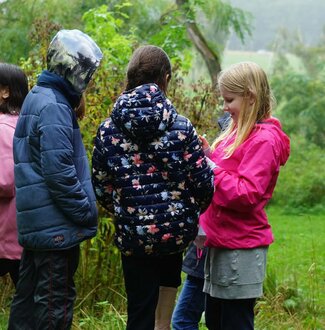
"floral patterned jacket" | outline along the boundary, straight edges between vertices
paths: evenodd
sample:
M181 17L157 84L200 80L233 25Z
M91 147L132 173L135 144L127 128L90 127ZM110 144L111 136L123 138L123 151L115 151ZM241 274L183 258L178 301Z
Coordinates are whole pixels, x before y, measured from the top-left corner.
M101 205L114 215L116 232L115 243L123 254L140 256L147 255L162 255L176 253L184 250L197 233L198 217L208 206L213 194L213 174L207 163L196 132L190 121L176 112L175 108L155 84L145 84L123 93L115 103L111 116L100 125L95 142L92 160L93 169L92 180L97 199Z

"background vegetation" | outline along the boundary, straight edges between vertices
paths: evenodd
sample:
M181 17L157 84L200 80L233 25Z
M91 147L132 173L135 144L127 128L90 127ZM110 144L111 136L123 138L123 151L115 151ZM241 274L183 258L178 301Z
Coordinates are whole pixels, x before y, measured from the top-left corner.
M243 1L241 0L228 0L233 5L251 13L253 17L252 22L252 26L253 32L251 37L243 45L235 35L230 36L228 47L234 50L254 50L269 49L274 40L274 37L278 31L284 27L291 33L296 33L305 44L312 46L319 43L319 36L322 32L324 27L324 22L325 2L321 0L272 0L274 1L258 0Z
M104 51L104 59L87 92L87 117L80 123L89 158L98 124L108 116L114 101L123 90L126 65L134 49L140 44L149 43L163 47L171 57L173 64L173 76L168 95L180 113L188 116L201 134L206 133L212 141L218 132L217 119L220 114L218 99L213 83L219 70L232 63L247 60L256 61L267 71L278 103L274 114L282 120L284 130L291 136L292 150L288 164L282 170L274 196L268 210L276 239L269 252L268 276L265 285L265 294L256 307L258 329L325 329L325 314L324 282L325 274L324 237L325 173L324 169L325 81L325 38L320 29L313 36L313 43L307 44L292 30L281 29L268 43L265 51L233 51L226 47L230 34L236 34L243 45L255 33L253 23L257 16L231 6L228 2L192 0L187 1L155 0L113 1L75 0L67 2L60 0L0 1L1 60L21 65L29 76L30 87L35 84L37 76L46 66L46 50L53 35L61 28L79 28L91 35ZM123 329L126 317L126 301L119 254L112 242L114 231L112 220L101 208L98 236L82 245L82 256L77 275L78 297L75 308L76 314L74 325L75 329ZM7 277L0 280L0 329L6 329L7 315L13 289ZM323 4L317 1L319 14ZM264 15L273 10L258 11ZM275 1L275 8L281 4Z

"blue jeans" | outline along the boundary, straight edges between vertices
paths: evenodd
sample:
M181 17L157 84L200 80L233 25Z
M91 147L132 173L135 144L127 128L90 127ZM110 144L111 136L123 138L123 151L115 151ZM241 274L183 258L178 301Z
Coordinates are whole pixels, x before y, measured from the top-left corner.
M198 330L201 317L204 310L205 302L205 295L203 292L204 279L198 278L188 275L185 281L181 292L178 299L172 318L172 328L175 330Z

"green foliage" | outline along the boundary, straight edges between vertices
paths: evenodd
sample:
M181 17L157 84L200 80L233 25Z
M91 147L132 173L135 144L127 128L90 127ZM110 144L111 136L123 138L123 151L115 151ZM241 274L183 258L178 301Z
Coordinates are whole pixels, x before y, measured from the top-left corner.
M281 330L288 330L323 329L325 324L325 293L323 279L325 275L324 258L325 241L321 239L325 234L322 215L314 216L283 215L283 210L268 208L268 213L276 240L270 247L268 255L268 271L264 288L265 294L258 302L256 310L256 329ZM94 249L92 254L88 254L89 264L94 263L93 268L88 268L84 278L80 277L81 269L79 269L76 277L78 294L75 306L75 313L73 329L115 330L124 329L126 317L124 286L121 280L119 286L112 287L108 280L105 285L100 285L100 295L91 300L94 290L82 291L82 286L87 286L88 277L93 277L91 273L97 266ZM6 329L8 318L10 301L13 294L13 288L8 276L0 279L1 300L0 321L0 329ZM107 260L102 259L102 267L96 274L101 272L103 276L110 276L112 281L121 276L107 268L105 264ZM99 299L113 289L116 291L113 296L106 299ZM101 283L102 278L100 277L93 283L93 290ZM120 267L119 261L113 257L113 263ZM103 255L108 252L103 250ZM107 242L111 247L111 241ZM200 326L202 330L207 328Z
M299 32L290 33L286 28L283 28L279 31L275 40L273 43L273 49L277 55L281 55L277 62L282 62L282 67L285 63L284 58L283 58L286 53L290 53L294 54L302 60L305 70L306 74L310 77L315 78L322 76L324 79L325 71L324 67L325 53L325 47L324 43L325 39L325 26L324 26L319 42L314 46L309 46L304 43L303 38ZM284 66L283 69L287 70Z
M324 66L325 56L325 47L324 42L325 38L323 35L323 39L321 44L317 46L308 48L305 47L301 44L296 47L296 49L295 53L303 59L306 68L308 73L312 76L318 76L322 75L323 79L325 76L325 70ZM325 34L324 31L323 34Z
M192 63L193 47L185 27L187 22L194 22L199 26L203 36L207 41L209 45L216 53L221 54L230 31L234 30L242 41L246 35L250 34L250 19L249 14L222 1L202 1L194 0L186 1L183 7L184 11L176 4L174 0L166 0L158 1L148 0L144 1L138 0L133 0L131 6L125 10L128 16L126 23L123 29L124 33L132 28L140 43L150 43L162 47L168 54L175 65L184 72L188 72ZM114 2L122 4L124 0Z
M270 49L270 45L274 39L276 31L282 27L286 27L289 32L298 32L301 36L305 44L312 45L316 45L319 41L319 37L324 24L325 1L321 0L285 0L287 1L279 0L268 1L254 0L247 1L239 0L229 0L229 3L234 6L250 12L254 18L252 26L252 38L247 38L245 45L241 45L240 41L236 38L232 37L229 43L230 49L243 49L251 51L256 51L262 49Z
M120 6L117 11L109 11L107 5L104 5L90 10L84 14L82 19L84 23L84 31L90 35L98 44L104 53L104 61L102 64L105 68L113 71L120 70L122 66L124 70L132 52L132 45L136 42L132 29L129 33L121 35L120 31L123 27L128 16L121 11L124 8Z
M251 35L251 25L253 17L250 13L232 5L228 2L217 0L219 1L195 1L200 3L200 7L207 18L204 21L204 30L207 34L209 38L216 41L217 36L222 37L217 44L224 46L228 37L233 30L243 44L246 38L246 37ZM218 49L223 51L223 47Z
M207 134L207 138L212 142L218 134L219 128L217 124L217 120L220 115L220 111L218 105L218 96L213 86L202 81L199 81L188 86L184 81L177 73L176 71L169 87L168 96L175 106L178 112L190 119L199 134Z
M278 283L276 277L276 271L270 270L267 275L264 285L264 294L262 298L258 300L255 308L257 313L256 322L259 329L282 330L292 329L299 330L306 329L306 324L308 329L317 329L320 323L317 319L319 312L319 308L309 310L306 306L310 305L311 301L306 297L304 297L295 280L281 283ZM314 316L309 319L309 315L313 315Z
M84 29L97 43L103 51L103 60L92 81L86 93L87 109L86 119L81 122L81 128L84 133L84 141L89 157L92 150L94 138L99 124L108 116L117 97L123 90L126 68L128 62L131 56L136 39L132 31L125 35L121 35L119 31L123 28L125 18L122 7L118 7L117 11L109 11L107 6L104 5L86 12L83 16Z
M186 72L190 69L191 63L191 55L190 46L191 44L187 36L186 28L182 23L180 19L181 14L177 11L173 11L170 15L166 15L161 18L161 29L158 31L148 39L148 43L151 44L156 45L163 48L171 59L172 63L180 67Z
M282 120L284 129L289 134L296 134L305 137L309 141L321 147L325 147L325 135L324 131L325 123L325 114L324 110L325 102L325 79L321 78L311 78L302 74L289 71L274 75L272 78L271 84L279 105L277 109L277 113Z
M82 28L81 15L93 6L106 2L103 0L72 0L68 1L62 0L49 0L45 1L25 0L11 0L9 1L0 1L0 32L1 30L0 47L1 51L0 60L5 62L18 63L21 58L27 58L30 51L34 48L35 44L31 42L33 31L33 27L37 21L48 21L62 28L72 29L73 28ZM43 24L41 31L46 33L48 26Z
M114 227L112 219L107 217L101 212L97 236L91 240L85 241L82 245L82 250L81 258L76 278L77 288L79 293L77 301L75 305L77 310L79 309L90 312L94 315L97 314L102 307L98 302L102 302L109 301L113 309L113 307L121 313L125 313L126 300L124 290L124 286L119 252L113 243L114 231Z
M93 37L103 50L104 58L89 87L86 92L87 109L85 118L80 124L86 149L90 160L93 144L93 140L100 122L108 116L117 97L123 91L126 67L133 49L139 44L149 42L163 47L171 57L174 64L172 81L168 91L168 96L174 104L179 113L189 117L200 134L207 133L210 143L218 133L217 119L220 114L218 107L218 98L214 89L210 85L200 81L190 85L185 83L182 74L190 65L190 50L184 27L176 8L170 1L146 1L146 7L141 0L129 2L111 1L108 6L104 5L90 10L84 14L80 25L84 31ZM290 133L292 144L292 152L288 163L280 172L279 180L272 203L288 213L312 211L325 212L321 207L325 201L324 152L324 79L322 75L314 77L287 71L285 65L282 70L278 70L272 79L272 85L279 103L277 111L283 123L285 131ZM125 328L126 301L119 253L113 243L114 227L112 218L101 207L98 233L96 237L83 243L80 264L76 277L78 296L75 306L76 318L73 326L77 329L120 329ZM278 324L282 324L285 330L301 322L300 313L306 320L308 326L312 324L316 330L317 302L316 298L318 280L317 275L320 268L318 260L313 260L314 267L309 267L308 274L311 285L306 289L306 279L301 280L299 272L296 280L279 279L279 272L273 275L270 269L266 284L266 297L260 301L258 309L258 321L261 329L272 329L274 320L274 329L281 329ZM45 66L46 49L49 41L62 23L47 16L37 20L33 18L28 24L32 24L28 29L33 32L30 36L28 47L33 47L29 57L20 63L29 77L30 87L36 83L36 77ZM209 21L217 24L217 11L213 12L213 1L194 1L196 18L201 22L202 29ZM304 227L299 223L300 217L290 217L290 223L281 222L283 235L296 229L298 223L308 236L311 228ZM293 260L299 260L301 266L312 253L308 250L305 255L300 256L297 251L288 251ZM2 291L7 294L2 298L7 304L4 313L8 312L8 301L13 289L7 286L0 285ZM287 257L277 250L277 258L274 269ZM215 32L215 25L205 30L205 33ZM286 266L296 268L294 262L290 259ZM53 5L61 2L48 1L54 13ZM302 246L306 246L309 241L299 241ZM300 238L304 234L296 233L295 239ZM18 11L18 2L13 1L14 6ZM23 5L32 3L26 0L21 7L27 9ZM316 250L320 255L324 248ZM96 3L90 0L82 3ZM76 4L77 0L68 5ZM287 242L288 236L282 241ZM140 24L135 24L138 18ZM316 222L315 226L322 226Z
M264 285L264 295L257 303L256 329L283 330L323 329L325 324L325 293L323 279L325 275L324 258L325 240L319 239L325 235L325 228L323 224L323 212L316 215L307 214L301 215L288 215L283 208L269 207L267 213L276 241L269 247L268 256L267 276Z
M323 207L325 200L325 172L321 169L325 168L325 158L323 149L300 137L293 135L291 138L291 154L288 162L285 167L281 169L277 186L275 190L272 202L273 204L280 205L289 213L314 212L324 211Z

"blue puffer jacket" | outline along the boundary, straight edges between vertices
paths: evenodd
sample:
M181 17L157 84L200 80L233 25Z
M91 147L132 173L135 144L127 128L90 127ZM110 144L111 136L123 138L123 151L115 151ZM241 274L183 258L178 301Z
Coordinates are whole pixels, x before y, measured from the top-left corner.
M213 175L207 163L195 130L188 119L178 114L171 103L155 84L146 84L124 93L118 99L110 117L102 123L98 131L93 154L93 183L98 200L102 206L114 214L116 232L115 243L124 255L161 255L181 252L197 234L198 215L209 205L213 192Z
M45 70L40 76L36 86L30 91L25 100L15 131L14 140L15 182L16 187L17 221L19 236L19 243L25 248L29 249L52 250L69 248L96 234L97 224L97 212L94 195L91 183L87 157L74 111L72 110L79 103L80 95L73 92L70 84L62 78Z

